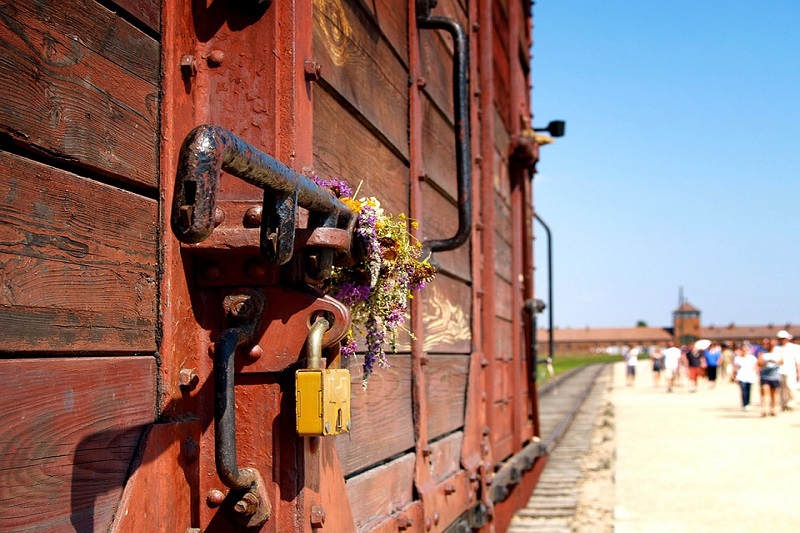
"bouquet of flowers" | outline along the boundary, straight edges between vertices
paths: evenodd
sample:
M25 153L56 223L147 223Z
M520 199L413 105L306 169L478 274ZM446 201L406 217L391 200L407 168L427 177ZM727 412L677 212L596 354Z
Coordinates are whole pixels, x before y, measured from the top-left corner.
M357 351L356 332L366 336L366 351L363 364L365 386L376 365L382 368L388 368L385 349L387 343L394 350L398 329L403 328L409 299L413 297L412 292L423 288L435 276L435 269L426 258L421 258L422 244L409 233L409 227L417 228L417 222L409 219L402 213L396 216L386 213L377 199L373 197L355 199L355 194L345 181L333 179L325 180L315 176L315 181L321 186L329 188L349 207L357 214L357 219L354 238L360 239L366 253L363 260L351 266L335 268L329 283L328 293L348 306L351 312L352 327L342 342L342 354L346 357L354 357Z

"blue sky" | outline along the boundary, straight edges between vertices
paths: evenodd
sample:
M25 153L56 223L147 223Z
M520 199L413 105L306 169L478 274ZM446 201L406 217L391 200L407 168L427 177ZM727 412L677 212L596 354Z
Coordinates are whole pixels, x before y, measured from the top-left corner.
M669 326L681 285L687 299L701 309L704 325L800 323L800 0L727 1L537 0L534 7L533 88L534 126L543 127L552 119L567 120L566 136L543 148L534 183L534 200L538 213L553 230L554 268L554 325L561 327L629 327L641 319L654 326ZM536 223L537 296L547 300L545 233Z

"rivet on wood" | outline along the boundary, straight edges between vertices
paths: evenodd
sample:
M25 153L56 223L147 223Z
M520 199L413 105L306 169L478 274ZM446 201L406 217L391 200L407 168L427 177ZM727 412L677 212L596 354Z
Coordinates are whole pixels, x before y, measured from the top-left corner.
M440 518L440 514L437 512L435 512L433 518L434 524L437 525L439 524Z
M429 357L426 355L422 355L419 357L420 365L424 366L428 364L429 362Z
M432 453L432 449L430 445L424 445L421 450L424 457L429 457Z
M490 428L487 426L486 425L483 429L483 435L486 436L490 434Z
M208 506L213 508L218 506L222 504L225 498L225 494L217 489L213 489L208 492L206 499Z
M253 346L250 350L247 355L249 359L254 360L256 360L263 356L264 352L262 347L258 344Z
M426 530L430 530L432 527L432 522L430 517L426 517L425 520L425 524Z
M427 84L427 82L425 78L423 77L419 77L416 81L416 85L421 89L425 87Z
M444 490L445 495L450 495L456 492L456 487L452 484L447 484L445 485Z
M306 79L310 81L316 81L320 78L321 72L321 65L313 60L304 60L304 70Z
M481 362L481 367L486 367L490 364L489 363L488 359L484 358Z
M223 63L225 55L223 51L219 50L212 50L208 55L206 59L209 66L214 67L218 67Z
M312 506L311 511L311 526L314 528L322 528L325 522L326 514L324 508L320 506Z
M473 22L472 26L472 30L475 32L479 31L480 27L480 24L477 22Z
M396 521L398 529L403 530L410 528L412 526L412 522L405 513L400 513L397 517Z

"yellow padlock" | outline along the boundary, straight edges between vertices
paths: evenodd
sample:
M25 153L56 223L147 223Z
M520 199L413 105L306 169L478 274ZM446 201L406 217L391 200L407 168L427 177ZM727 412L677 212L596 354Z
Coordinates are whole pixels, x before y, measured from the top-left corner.
M296 422L297 431L300 436L324 436L348 433L350 429L350 372L345 369L321 369L322 336L331 327L325 318L318 317L310 329L307 341L308 368L296 370Z

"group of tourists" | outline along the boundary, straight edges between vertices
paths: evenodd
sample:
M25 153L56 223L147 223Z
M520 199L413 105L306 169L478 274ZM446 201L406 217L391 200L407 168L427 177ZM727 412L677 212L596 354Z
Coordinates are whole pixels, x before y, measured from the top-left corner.
M716 343L709 341L699 341L693 345L679 347L671 340L666 347L654 347L649 354L652 364L654 385L659 388L663 373L668 393L684 379L688 381L688 391L695 392L701 379L707 379L710 388L714 388L718 379L727 379L740 385L742 409L748 412L751 408L751 393L754 385L760 388L761 417L775 416L778 410L789 411L795 409L795 396L800 375L800 345L793 343L793 336L785 330L779 330L774 338L765 338L759 343ZM636 367L642 351L639 347L632 347L626 352L627 383L630 387L635 381Z

